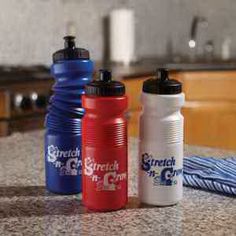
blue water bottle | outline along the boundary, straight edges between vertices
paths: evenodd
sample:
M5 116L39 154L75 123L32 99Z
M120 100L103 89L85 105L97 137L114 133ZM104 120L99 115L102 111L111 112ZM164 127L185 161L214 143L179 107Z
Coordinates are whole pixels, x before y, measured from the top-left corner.
M89 51L85 49L75 47L75 37L71 36L65 36L64 49L58 51L53 54L53 63L51 67L51 73L55 79L55 83L52 89L54 93L50 98L48 110L45 121L46 130L45 137L45 160L46 182L46 187L49 191L60 194L73 194L81 192L81 175L82 171L81 152L81 118L83 117L84 111L81 106L81 96L84 92L84 86L92 80L93 67L93 63L89 58Z

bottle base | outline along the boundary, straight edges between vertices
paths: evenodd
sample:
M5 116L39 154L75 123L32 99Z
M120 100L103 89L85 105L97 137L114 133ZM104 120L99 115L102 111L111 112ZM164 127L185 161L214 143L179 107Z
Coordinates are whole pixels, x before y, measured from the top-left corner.
M122 209L126 209L125 208L126 205L124 205L114 208L98 208L89 206L84 204L84 205L89 212L106 212L117 211Z
M140 200L141 207L142 206L157 207L165 207L174 206L178 204L181 200L166 202L148 202L142 201Z
M66 191L61 191L50 189L47 187L46 186L46 190L51 193L59 195L73 195L83 193L80 191L68 191L70 192Z

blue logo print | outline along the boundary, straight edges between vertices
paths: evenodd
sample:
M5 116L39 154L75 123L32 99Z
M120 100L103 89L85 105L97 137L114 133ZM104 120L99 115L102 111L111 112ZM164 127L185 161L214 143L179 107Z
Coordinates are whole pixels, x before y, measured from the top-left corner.
M177 184L177 180L173 178L182 174L182 169L174 169L174 167L176 163L176 161L174 157L161 159L153 158L152 154L144 153L142 156L141 169L147 173L149 177L153 178L153 184L156 185L160 185L169 186Z

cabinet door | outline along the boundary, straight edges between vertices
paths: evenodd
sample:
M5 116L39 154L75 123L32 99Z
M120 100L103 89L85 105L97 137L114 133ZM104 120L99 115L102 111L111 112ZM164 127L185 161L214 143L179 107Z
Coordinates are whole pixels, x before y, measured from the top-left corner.
M128 113L128 133L129 137L138 137L139 135L139 120L141 112L141 109L137 109L139 110L133 110L129 112Z
M185 142L192 145L199 145L223 148L232 149L236 149L236 138L235 134L236 126L236 95L235 91L236 85L236 71L195 71L191 72L177 72L175 78L179 80L183 83L183 90L186 96L186 102L183 110L183 114L185 118Z
M235 93L236 86L236 71L198 71L196 72L180 72L175 74L175 78L180 80L183 84L183 89L185 93L186 100L190 101L236 101L236 91Z
M10 109L10 96L8 91L3 89L0 89L0 136L4 136L8 135L10 130L9 131L9 127Z
M8 91L3 89L1 89L0 92L0 119L6 119L10 117L10 96Z
M128 119L128 135L131 137L138 137L139 133L139 118L141 110L140 95L141 97L143 81L144 82L147 78L150 78L150 75L149 77L145 77L129 78L122 80L126 87L126 93L128 97L129 101L128 103L129 103L127 115Z
M126 93L128 97L129 101L129 108L128 106L129 111L133 111L139 109L140 109L140 94L141 96L143 82L148 78L146 77L139 77L135 78L130 78L122 80L126 87Z
M232 149L236 149L236 103L234 104L230 102L186 102L186 104L182 111L185 119L185 143L193 145L209 146L214 147Z

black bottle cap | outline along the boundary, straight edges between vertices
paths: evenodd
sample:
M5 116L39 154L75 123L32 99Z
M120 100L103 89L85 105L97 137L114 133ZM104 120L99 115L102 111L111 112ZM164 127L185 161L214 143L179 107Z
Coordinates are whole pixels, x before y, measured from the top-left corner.
M169 79L168 75L168 71L165 69L161 68L157 70L157 74L156 78L152 78L145 81L144 80L143 87L143 92L147 93L156 94L178 94L182 92L182 84L178 81L173 79Z
M81 48L76 48L75 41L75 37L73 36L65 36L64 39L64 49L59 50L54 53L53 56L53 61L54 63L60 61L68 60L85 59L89 59L89 51L85 49Z
M99 72L99 79L91 82L85 87L85 93L86 95L99 96L123 96L125 93L125 88L124 84L118 81L113 81L112 78L112 74L110 71L101 69Z

